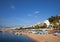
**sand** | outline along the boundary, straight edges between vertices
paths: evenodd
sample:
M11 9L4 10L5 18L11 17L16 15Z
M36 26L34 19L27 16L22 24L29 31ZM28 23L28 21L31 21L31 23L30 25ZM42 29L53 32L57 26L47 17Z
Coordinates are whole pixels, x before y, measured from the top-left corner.
M26 32L22 32L22 34L23 34L36 41L37 42L60 42L60 37L56 36L55 36L52 34L39 34L41 35L30 33Z

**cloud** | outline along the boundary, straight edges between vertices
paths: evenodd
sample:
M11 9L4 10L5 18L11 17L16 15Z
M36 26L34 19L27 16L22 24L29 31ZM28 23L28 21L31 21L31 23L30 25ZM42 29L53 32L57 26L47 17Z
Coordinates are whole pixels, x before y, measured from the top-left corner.
M38 11L33 12L36 14L37 14L40 12Z

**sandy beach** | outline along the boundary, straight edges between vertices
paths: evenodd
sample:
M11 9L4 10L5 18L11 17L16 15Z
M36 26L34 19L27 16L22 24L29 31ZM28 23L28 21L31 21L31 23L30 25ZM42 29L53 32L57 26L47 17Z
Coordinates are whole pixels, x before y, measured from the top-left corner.
M41 34L41 35L30 33L26 32L22 32L22 34L23 34L36 41L37 42L60 42L60 37L56 36L55 36L52 34Z

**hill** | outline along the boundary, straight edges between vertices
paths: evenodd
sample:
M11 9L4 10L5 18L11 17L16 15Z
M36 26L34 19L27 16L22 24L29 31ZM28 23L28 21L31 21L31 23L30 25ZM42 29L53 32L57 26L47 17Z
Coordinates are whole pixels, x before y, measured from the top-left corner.
M52 16L49 18L48 19L50 23L50 26L57 29L60 29L60 15L55 15L57 16Z

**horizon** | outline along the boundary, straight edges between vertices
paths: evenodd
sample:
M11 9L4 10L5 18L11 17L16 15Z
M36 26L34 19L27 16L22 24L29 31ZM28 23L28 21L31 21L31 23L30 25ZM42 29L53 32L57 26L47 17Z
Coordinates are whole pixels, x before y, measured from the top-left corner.
M48 0L50 1L46 0L0 0L0 25L3 26L8 26L6 27L15 26L19 26L19 25L23 26L32 25L36 23L41 22L48 19L49 17L54 16L60 14L60 0Z

